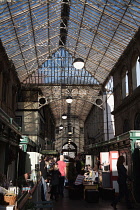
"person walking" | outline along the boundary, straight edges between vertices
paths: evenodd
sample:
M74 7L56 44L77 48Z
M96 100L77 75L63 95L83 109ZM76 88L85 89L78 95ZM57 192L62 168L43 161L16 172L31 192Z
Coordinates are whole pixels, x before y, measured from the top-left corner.
M131 202L130 204L129 192L127 184L127 180L131 181L131 179L127 174L127 170L124 165L125 159L125 157L123 156L119 156L118 160L117 161L118 178L117 183L118 181L119 189L119 193L118 195L111 204L112 207L116 210L117 208L116 206L119 201L125 196L126 204L128 209L132 209Z
M46 201L47 185L46 187L47 177L47 170L45 165L45 161L43 157L44 156L41 156L40 169L41 183L41 199L42 201Z
M54 163L52 170L50 170L51 182L50 180L51 188L50 192L51 194L50 199L53 199L51 200L55 199L57 202L58 197L58 193L59 179L61 175L61 174L58 168L58 163Z
M61 174L61 175L59 179L59 192L60 196L62 196L63 198L64 194L63 193L64 189L64 185L66 174L66 163L64 161L64 156L62 155L60 155L60 159L61 160L57 161L59 170Z

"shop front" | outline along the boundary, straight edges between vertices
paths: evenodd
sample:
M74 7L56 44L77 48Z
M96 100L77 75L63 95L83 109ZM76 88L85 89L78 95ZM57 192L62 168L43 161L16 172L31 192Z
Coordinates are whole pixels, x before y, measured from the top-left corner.
M100 157L100 175L99 173L101 185L104 187L108 187L115 188L115 192L118 192L117 176L118 176L117 172L117 168L116 166L118 157L121 155L125 156L125 167L127 168L128 174L128 175L132 177L133 181L133 191L137 202L140 202L140 181L139 177L140 167L140 130L131 130L127 132L114 138L107 141L89 145L90 150L90 154L91 154L91 150L94 157ZM88 150L88 146L86 149Z

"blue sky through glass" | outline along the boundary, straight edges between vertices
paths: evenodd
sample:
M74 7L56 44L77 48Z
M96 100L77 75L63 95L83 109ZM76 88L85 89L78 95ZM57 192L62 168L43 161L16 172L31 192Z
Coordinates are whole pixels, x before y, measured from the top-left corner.
M43 82L45 83L60 84L99 84L99 83L89 72L85 70L85 68L78 70L73 67L73 63L74 59L72 57L69 53L69 52L64 49L65 48L60 48L59 50L52 55L52 57L47 60L42 66L43 67L38 70L44 80Z

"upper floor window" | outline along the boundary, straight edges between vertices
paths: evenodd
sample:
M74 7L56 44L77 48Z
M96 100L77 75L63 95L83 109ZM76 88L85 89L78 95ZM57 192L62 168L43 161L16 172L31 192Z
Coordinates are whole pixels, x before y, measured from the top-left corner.
M5 103L6 101L7 91L7 87L6 82L3 82L2 91L2 99Z
M122 78L122 98L126 98L124 97L128 96L129 92L128 83L128 71L126 71L124 76Z
M15 87L12 87L12 103L11 101L12 105L12 109L15 110L15 106L16 98L16 91Z
M19 102L28 102L32 101L33 102L37 102L38 100L38 91L34 90L18 90L17 99Z
M84 134L84 128L82 127L80 127L80 133L83 134Z
M45 127L44 123L40 118L40 132L39 130L40 135L44 136L45 131Z
M106 89L107 94L112 94L113 92L113 84L114 86L113 81L113 77L111 75L105 87Z
M59 127L56 127L55 132L57 134L59 134Z
M126 119L124 121L123 129L123 133L124 133L130 130L129 121L130 120Z
M140 113L138 113L135 118L134 127L135 130L140 130Z
M137 88L140 84L140 56L138 56L132 67L132 76L133 86L133 90Z
M22 116L17 116L15 117L15 121L22 129Z

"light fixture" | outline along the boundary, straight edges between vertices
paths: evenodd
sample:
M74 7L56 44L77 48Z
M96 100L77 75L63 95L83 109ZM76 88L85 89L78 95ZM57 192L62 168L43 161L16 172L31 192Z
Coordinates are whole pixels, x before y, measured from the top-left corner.
M96 98L96 103L97 105L101 105L103 102L99 97L97 100Z
M63 125L61 124L59 127L60 131L61 130L63 129Z
M84 66L84 60L81 58L76 58L73 63L73 66L77 69L82 69Z
M66 99L66 101L69 105L70 102L71 104L73 100L71 96L68 96Z
M67 119L67 115L65 114L63 114L62 117L62 119Z
M68 134L71 135L72 133L71 129L70 131L69 129Z
M68 134L71 135L72 133L72 128L71 123L68 123Z

